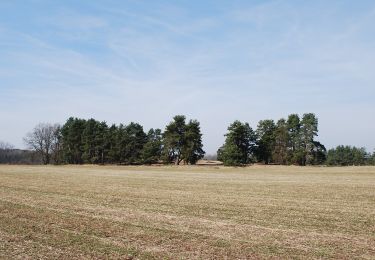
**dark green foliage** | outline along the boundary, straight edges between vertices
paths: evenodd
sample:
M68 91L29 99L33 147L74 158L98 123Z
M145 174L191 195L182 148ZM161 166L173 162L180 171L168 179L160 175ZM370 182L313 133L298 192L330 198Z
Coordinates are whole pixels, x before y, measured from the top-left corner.
M371 155L369 162L370 160L370 165L375 165L375 152L373 152L372 157Z
M185 144L182 150L182 155L186 163L191 164L196 164L196 162L200 159L202 159L205 153L202 148L203 148L202 139L202 135L200 129L200 123L196 120L190 120L188 124L186 125L185 138Z
M236 145L232 143L227 143L229 144L226 144L220 148L219 149L217 153L217 158L218 160L223 162L225 166L240 166L246 163L247 162L243 163L244 162L243 157L244 157L242 152L240 148Z
M143 147L142 153L141 154L142 162L145 164L149 164L156 163L161 159L162 149L162 134L160 129L155 129L155 130L151 128L148 133L147 136L147 141Z
M276 131L276 147L273 155L276 163L283 164L310 165L323 163L325 159L326 150L324 146L315 140L315 138L318 134L318 120L313 113L308 113L303 115L302 120L300 118L297 114L292 114L288 116L288 119L285 123L285 120L279 121Z
M75 164L88 163L98 164L111 163L136 164L141 163L141 152L145 143L147 142L147 137L143 130L142 126L136 123L131 123L127 126L121 125L118 127L115 125L108 127L106 123L97 121L93 119L86 120L75 118L69 118L61 130L61 137L63 157L65 163Z
M248 123L244 124L237 121L228 128L229 132L224 145L218 151L218 159L224 162L225 165L242 165L248 163L253 160L267 164L271 163L276 164L288 165L292 164L301 165L310 165L323 164L326 159L326 147L314 139L318 133L318 121L315 115L311 113L303 114L302 121L297 114L292 114L288 116L288 120L281 119L275 124L273 120L261 120L258 124L255 136Z
M147 141L147 135L145 134L141 125L132 122L128 126L120 125L118 131L116 142L117 142L117 149L119 162L123 164L141 164L141 154L143 147Z
M86 120L71 117L67 121L63 126L61 130L62 138L62 147L63 157L65 162L71 164L83 164L83 140L82 142L83 133L86 127Z
M203 158L205 152L203 151L202 147L203 147L201 139L202 135L200 131L200 125L198 121L194 120L190 120L187 125L185 116L177 115L173 119L166 127L163 137L163 153L164 161L169 163L173 162L178 165L183 161L186 163L195 164L199 159Z
M360 148L349 146L344 146L340 145L333 149L330 149L327 154L327 165L334 166L348 166L353 165L357 166L364 165L374 165L373 156L372 156L366 152L365 148Z
M261 161L267 164L272 162L272 152L274 151L275 147L275 138L276 126L273 120L263 120L258 123L258 126L256 131L257 139L258 137L256 152L256 157L258 161Z
M163 141L163 135L160 129L152 129L146 134L140 124L131 122L128 126L121 124L117 126L113 124L109 128L105 122L100 122L93 119L86 120L70 117L58 133L60 132L56 156L61 159L61 162L71 164L80 164L84 163L97 164L113 163L120 164L150 164L159 162L162 158L162 152L167 155L164 159L167 162L173 162L180 163L183 159L185 163L194 164L204 155L199 121L191 120L186 125L184 116L176 116L173 121L166 128L165 137Z
M319 165L324 164L327 158L327 151L324 145L317 141L313 141L313 149L312 151L313 159L311 162L312 165Z
M288 116L287 124L289 137L290 142L288 148L288 163L291 164L297 164L301 165L303 164L304 156L304 151L302 145L301 126L301 122L299 117L298 114L292 114Z
M107 144L107 135L108 127L106 123L97 121L93 119L89 119L91 120L86 121L85 128L82 134L83 152L82 158L85 163L103 164L106 160L107 152L108 152L106 148Z
M65 163L74 164L90 163L103 164L106 162L106 157L108 153L108 145L107 141L108 133L108 127L106 123L97 121L93 119L86 120L70 117L61 129L61 142L62 158Z
M282 164L283 165L288 164L288 150L290 142L290 136L288 130L288 125L285 119L280 119L277 123L277 124L274 135L275 135L275 141L274 148L272 152L272 154L273 162L277 164Z
M288 116L287 125L289 135L290 143L290 147L292 152L299 150L301 147L301 123L298 114L292 114Z
M62 127L58 125L41 125L34 129L34 135L29 134L25 139L35 152L30 154L40 156L35 160L30 157L30 162L34 163L41 159L44 164L52 163L57 164L65 163L72 164L80 164L84 163L97 164L115 163L120 164L151 164L160 162L180 164L182 161L186 164L196 164L204 155L200 123L196 120L190 120L187 124L185 116L178 115L166 126L164 134L160 129L152 129L146 134L140 124L131 122L128 126L122 124L118 126L114 124L109 127L105 122L100 122L93 119L86 120L70 117ZM301 165L319 165L323 164L344 166L351 165L375 165L375 152L371 154L367 153L365 149L348 146L339 146L327 152L325 146L314 139L318 134L318 120L313 113L303 114L302 119L296 114L289 115L287 120L281 119L276 123L272 120L260 120L255 133L249 124L236 121L229 126L224 145L217 151L217 159L229 166L238 166L256 162L288 165L292 164ZM18 160L19 152L1 145L0 161L7 161L11 163ZM44 142L37 142L38 137L43 137ZM54 131L45 131L52 128Z
M232 166L243 165L247 164L251 162L251 158L253 154L255 149L256 135L248 123L241 123L240 121L236 121L228 127L228 131L224 145L218 150L218 159L223 161L224 165Z
M314 154L315 144L314 139L318 134L318 120L314 114L310 113L306 114L304 114L301 123L301 132L300 137L301 135L302 153L303 155L302 160L300 165L313 164L314 160Z
M186 120L185 116L178 115L173 118L173 121L168 124L163 135L163 145L164 147L163 152L164 160L169 163L174 162L178 165L183 159L181 155L183 148L185 144L185 137L186 125L185 120Z
M105 162L108 163L117 163L119 160L119 155L117 142L118 128L115 124L111 125L106 132L105 141L105 153L107 156Z

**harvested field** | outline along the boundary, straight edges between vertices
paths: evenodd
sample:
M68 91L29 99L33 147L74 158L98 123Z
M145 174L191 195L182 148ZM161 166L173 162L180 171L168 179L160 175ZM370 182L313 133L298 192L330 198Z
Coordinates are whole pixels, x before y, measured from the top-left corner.
M60 258L64 259L91 258L151 259L155 258L172 259L196 259L307 258L375 259L375 167L354 167L340 168L306 167L256 166L244 168L228 168L211 166L183 167L166 166L158 167L60 166L0 166L0 259L11 259Z

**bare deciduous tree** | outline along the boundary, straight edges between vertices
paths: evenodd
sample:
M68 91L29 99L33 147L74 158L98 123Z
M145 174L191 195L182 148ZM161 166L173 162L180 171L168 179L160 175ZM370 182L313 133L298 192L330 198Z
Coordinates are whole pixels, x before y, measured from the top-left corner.
M14 149L13 145L10 144L5 142L0 141L0 150L9 150Z
M40 123L34 128L32 132L28 133L24 139L24 141L30 149L34 150L41 155L44 164L50 164L52 155L54 157L57 151L56 150L59 146L59 138L60 126L57 124Z

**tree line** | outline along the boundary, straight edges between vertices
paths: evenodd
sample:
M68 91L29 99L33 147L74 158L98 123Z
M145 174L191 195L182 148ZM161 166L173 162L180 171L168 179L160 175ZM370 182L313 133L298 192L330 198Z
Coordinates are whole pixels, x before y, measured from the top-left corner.
M101 122L94 119L87 120L73 117L69 118L64 125L40 124L35 127L31 132L27 134L24 140L27 145L41 155L43 164L82 164L86 163L93 164L121 164L128 165L162 163L187 164L194 164L204 156L200 123L196 120L192 120L186 121L186 117L182 115L177 115L173 119L166 127L163 133L160 129L151 129L146 133L140 124L132 122L127 125L121 124L108 126L106 122Z
M136 123L112 125L92 119L69 118L63 125L55 124L39 124L23 139L31 151L17 150L4 143L0 143L0 163L34 163L39 162L45 164L121 164L128 165L161 163L170 164L195 164L206 155L203 148L200 124L196 119L187 121L185 116L177 114L164 130L151 128L146 133L140 124ZM339 146L327 151L324 145L317 141L318 131L318 120L314 113L306 113L300 117L297 113L276 121L269 119L259 121L257 127L254 131L247 122L234 121L228 128L224 144L217 150L217 159L227 166L238 166L256 163L287 165L322 165L337 166L360 165L375 165L375 154L367 153L365 149L348 146Z
M0 141L0 164L40 164L41 159L39 155L39 154L34 151L27 150L15 149L11 144L4 142Z
M322 165L324 164L334 166L361 165L375 165L375 154L368 154L364 148L360 148L345 146L340 146L327 152L325 146L315 139L318 135L318 118L312 113L306 113L301 117L297 114L291 114L286 119L282 118L276 122L269 119L260 121L254 131L250 126L249 123L245 122L236 121L228 127L228 131L225 135L225 142L217 151L218 160L222 161L224 165L231 166L245 165L251 163L277 164L280 165Z
M354 165L358 166L369 165L375 165L375 151L372 155L367 152L365 148L359 148L351 146L346 146L340 145L335 148L328 150L326 164L330 166L349 166Z

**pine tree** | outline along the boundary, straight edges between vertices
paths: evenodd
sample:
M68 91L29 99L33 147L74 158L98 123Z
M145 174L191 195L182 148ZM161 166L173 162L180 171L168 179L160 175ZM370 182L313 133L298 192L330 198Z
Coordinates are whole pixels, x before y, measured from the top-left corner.
M275 145L272 154L273 161L278 164L284 165L288 163L288 149L290 142L290 136L288 132L288 125L285 120L286 119L280 119L277 123L277 125L275 131Z
M83 164L83 157L82 159L83 152L83 141L82 143L83 132L86 126L86 120L71 117L67 121L63 126L61 130L62 138L62 146L64 161L71 164Z
M313 164L314 158L314 139L318 134L318 120L314 114L312 113L307 113L309 114L304 114L301 123L301 138L303 150L303 159L301 164L304 165L309 164Z
M186 125L185 136L185 144L182 150L182 154L183 158L187 164L196 164L196 162L204 156L205 152L203 151L202 136L200 129L200 123L196 120L190 120L188 124Z
M254 132L248 123L241 123L240 121L236 121L228 127L228 131L224 145L218 150L218 159L223 161L224 165L233 166L239 165L243 165L247 164L251 162L251 157L255 149L256 136Z
M274 149L275 143L275 134L276 126L273 120L261 120L258 124L257 130L256 131L257 139L256 157L258 161L262 161L266 164L270 163L272 160L272 153Z
M162 134L160 129L155 129L155 130L151 128L148 133L147 136L147 141L143 147L141 154L142 162L145 164L149 164L156 163L161 159L162 147Z
M164 148L163 150L164 160L167 162L173 162L177 165L179 165L183 159L182 152L185 145L185 139L186 125L185 120L187 119L182 115L178 115L174 117L172 122L167 125L163 135L163 144Z

